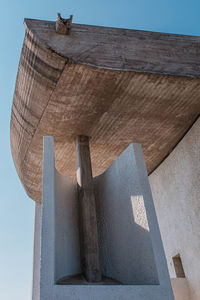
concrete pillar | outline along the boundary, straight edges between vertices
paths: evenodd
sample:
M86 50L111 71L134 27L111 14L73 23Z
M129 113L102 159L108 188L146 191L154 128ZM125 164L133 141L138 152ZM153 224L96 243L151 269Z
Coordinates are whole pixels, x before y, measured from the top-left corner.
M78 193L79 205L79 218L81 246L81 260L82 270L88 282L97 282L101 281L101 275L99 257L98 232L97 234L96 206L95 201L94 187L92 173L89 144L89 138L86 136L79 136L76 140L76 144L77 174Z

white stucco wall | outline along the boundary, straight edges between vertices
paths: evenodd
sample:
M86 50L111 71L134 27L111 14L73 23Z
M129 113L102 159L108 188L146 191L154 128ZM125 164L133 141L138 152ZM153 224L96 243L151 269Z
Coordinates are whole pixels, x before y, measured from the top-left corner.
M34 240L33 259L33 271L32 290L32 299L35 300L40 300L40 267L41 247L41 204L37 203L35 203L35 211L34 230Z
M159 284L157 269L155 260L161 245L154 227L157 226L156 219L154 212L154 207L147 207L146 202L152 202L150 191L145 191L145 182L141 181L139 176L138 167L142 168L141 163L142 157L138 158L139 162L139 166L137 165L136 152L142 152L139 144L131 144L109 168L101 175L95 178L96 202L98 227L99 229L100 261L103 274L108 277L113 278L124 284L133 284L148 285ZM151 232L150 233L148 219L152 220ZM153 250L152 245L156 244L155 256ZM156 263L160 265L161 261Z
M63 277L67 276L81 273L80 260L80 254L78 220L78 213L76 181L62 175L55 170L55 282Z
M156 210L167 259L170 277L176 277L172 259L173 256L180 253L185 274L189 284L191 293L191 300L200 300L200 120L199 118L190 130L166 159L149 177L151 187Z

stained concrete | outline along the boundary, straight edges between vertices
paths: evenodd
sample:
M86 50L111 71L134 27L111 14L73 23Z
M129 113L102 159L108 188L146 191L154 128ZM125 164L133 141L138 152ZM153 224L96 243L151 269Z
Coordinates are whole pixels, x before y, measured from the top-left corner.
M200 111L200 91L199 64L200 38L139 31L81 25L72 24L71 33L67 36L56 34L54 22L34 20L26 20L26 32L20 60L13 102L11 121L11 149L15 166L25 189L29 196L36 201L41 202L42 197L42 142L43 136L51 135L55 137L55 161L56 169L65 176L75 177L75 157L74 140L79 135L85 135L90 137L90 148L94 177L102 174L126 148L133 141L142 144L148 172L152 172L173 149L196 119ZM197 78L184 76L189 74Z
M173 296L163 248L152 199L142 152L139 144L131 144L105 174L95 181L100 206L101 197L105 195L103 209L99 213L100 221L105 220L99 228L100 240L100 249L104 251L110 249L111 255L103 256L101 262L104 272L117 277L126 283L117 285L55 285L60 276L79 273L80 269L77 216L76 211L76 183L60 174L55 170L53 137L44 137L43 182L43 198L42 205L38 204L36 210L36 218L41 226L37 227L35 233L35 246L34 265L36 269L34 273L33 300L48 299L95 300L103 299L108 300L174 300ZM119 207L123 201L128 206L130 224L126 220L126 213ZM119 201L115 201L114 207L110 206L109 195L114 202L116 196ZM126 183L128 191L121 186ZM123 189L115 190L117 184ZM109 209L118 209L109 213ZM133 219L131 225L131 214L133 214ZM108 224L109 231L105 230ZM152 272L150 277L150 268ZM101 194L99 191L100 184ZM132 277L136 276L136 280Z
M181 257L186 278L190 288L191 300L200 300L200 294L200 212L200 119L198 119L191 129L164 162L151 174L149 178L157 214L170 274L170 277L176 277L172 259L172 257L179 253Z

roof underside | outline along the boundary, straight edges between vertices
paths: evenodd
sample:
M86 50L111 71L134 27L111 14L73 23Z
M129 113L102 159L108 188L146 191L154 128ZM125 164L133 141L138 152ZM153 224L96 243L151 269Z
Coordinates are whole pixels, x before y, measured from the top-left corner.
M70 35L64 36L55 33L55 22L50 22L34 20L26 20L26 33L20 61L14 96L11 120L11 149L16 168L22 182L29 196L37 201L41 201L42 169L42 137L46 135L55 135L55 162L57 170L61 173L68 176L75 176L75 151L74 140L77 135L87 135L91 137L90 143L93 171L94 175L102 173L132 141L142 144L148 172L153 171L180 140L198 116L200 111L200 38L121 29L72 24Z

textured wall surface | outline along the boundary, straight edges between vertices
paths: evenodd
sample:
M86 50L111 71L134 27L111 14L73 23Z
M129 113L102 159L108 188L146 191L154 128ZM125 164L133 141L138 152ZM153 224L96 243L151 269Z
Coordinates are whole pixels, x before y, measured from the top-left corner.
M42 146L43 136L55 136L55 166L60 173L66 176L75 177L75 153L74 140L79 135L86 135L90 137L90 148L94 177L102 174L126 148L132 141L142 144L147 169L149 173L157 167L180 140L196 119L200 111L200 63L199 59L200 47L200 37L196 37L111 28L73 24L69 35L60 35L55 32L55 22L32 20L26 20L26 33L19 65L13 102L11 120L11 148L15 166L25 189L30 197L41 203L42 189ZM197 78L191 78L183 75L193 76Z
M35 300L39 300L40 298L40 267L41 247L41 204L37 203L35 203L35 212L34 231L34 240L33 259L33 271L32 290L32 299Z
M144 201L147 200L148 194L144 195L144 189L140 181L137 164L134 153L136 145L131 144L113 164L101 175L95 178L96 197L97 207L97 219L99 227L100 239L100 252L102 271L104 275L116 279L124 284L159 284L158 277L149 229Z
M146 31L115 28L109 27L78 24L72 23L69 35L61 35L56 33L55 26L55 22L31 19L25 19L25 28L38 40L56 53L70 61L78 63L116 70L121 70L134 71L184 76L200 77L199 71L200 65L199 59L200 49L199 50L200 37L196 36L190 36ZM186 51L188 49L191 51Z
M149 178L157 214L162 237L169 268L170 277L176 277L172 259L173 256L180 253L185 274L189 284L191 292L191 299L196 300L200 300L200 211L200 119L198 119L191 129L165 161L151 174Z
M137 281L141 275L141 280L140 284L130 285L100 286L90 285L86 286L82 285L56 285L57 279L64 275L75 274L80 271L79 267L79 252L76 207L76 199L75 184L72 180L65 178L57 173L54 166L54 146L53 137L44 137L43 183L43 198L42 205L36 205L36 219L41 218L41 229L36 227L35 236L35 254L34 267L36 268L34 273L33 300L45 299L58 300L97 300L101 299L108 300L161 300L173 300L173 296L163 249L149 185L148 178L140 145L138 144L131 144L108 171L106 175L107 179L103 176L100 180L109 182L101 189L107 193L105 199L109 199L109 193L113 200L116 195L115 184L121 186L127 184L129 193L123 189L118 193L121 193L121 201L128 196L131 205L128 209L131 216L135 211L134 220L138 222L137 226L129 228L120 234L135 235L135 245L139 241L142 250L140 254L137 248L133 254L137 257L134 261L138 269L137 276ZM101 248L107 248L102 245L106 242L112 251L116 248L117 252L112 254L118 270L127 276L124 271L123 260L124 258L126 268L130 259L133 248L130 241L126 246L125 251L120 242L120 237L123 242L123 236L117 235L117 230L110 239L100 232L102 244ZM115 213L110 214L111 221L118 231L122 225L129 226L128 223L120 224L121 220L120 215L116 218L115 214L123 213L117 206ZM142 282L149 282L160 283L157 284L142 285ZM148 231L149 228L148 238L144 238L143 231ZM139 198L133 196L142 193L143 201ZM155 264L149 261L153 258L152 251L154 254ZM121 256L118 256L120 247L122 247ZM144 277L145 267L147 272L147 278ZM122 180L123 176L127 171L127 177ZM142 232L138 231L138 227L143 227ZM153 276L149 277L151 267ZM108 187L108 183L112 185L109 191ZM151 236L152 249L150 243L150 238ZM109 261L105 260L104 266ZM117 183L111 184L112 180ZM126 271L132 272L131 268ZM135 187L131 186L135 183ZM129 260L125 256L129 256ZM141 255L143 259L139 259ZM130 229L133 229L132 234ZM145 255L149 256L147 259Z
M70 178L64 176L59 173L55 169L55 282L65 276L81 273L80 262L79 238L78 219L78 210L76 192L76 185L75 181Z

